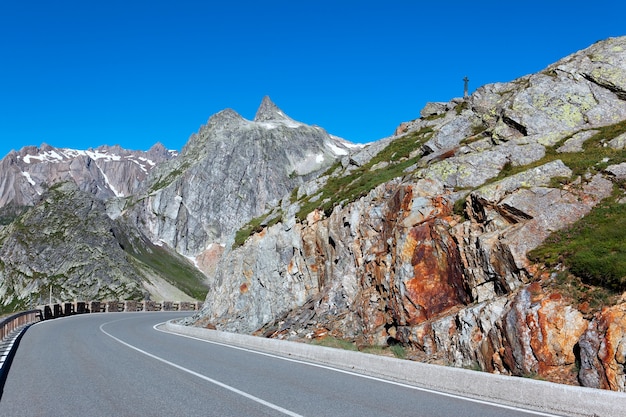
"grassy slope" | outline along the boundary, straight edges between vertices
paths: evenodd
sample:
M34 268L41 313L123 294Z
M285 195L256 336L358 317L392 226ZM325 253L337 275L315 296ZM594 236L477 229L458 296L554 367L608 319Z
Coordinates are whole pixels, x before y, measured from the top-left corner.
M614 194L594 208L588 215L564 230L553 233L540 247L529 253L529 259L552 266L562 263L574 274L585 282L615 291L626 291L626 205L619 202L619 198L624 196L626 188L624 183L615 183ZM606 142L626 131L626 120L616 124L599 129L599 132L585 143L583 152L557 155L561 160L574 171L574 177L600 171L609 165L626 162L626 150L615 150L605 146ZM552 152L545 157L554 157Z
M185 258L164 248L153 244L146 239L140 239L137 237L130 237L125 233L118 230L116 236L124 251L135 259L154 271L169 283L178 288L185 293L198 300L204 300L208 290L204 282L204 275L198 270Z

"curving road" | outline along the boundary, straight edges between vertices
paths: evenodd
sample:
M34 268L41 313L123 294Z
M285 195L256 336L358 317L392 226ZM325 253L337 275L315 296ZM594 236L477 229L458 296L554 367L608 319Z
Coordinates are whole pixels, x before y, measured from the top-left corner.
M360 416L459 416L495 417L505 415L513 417L547 415L425 392L407 385L392 383L292 360L166 333L152 327L157 324L186 313L108 313L75 316L39 323L31 327L22 339L7 377L0 401L0 416L221 416Z

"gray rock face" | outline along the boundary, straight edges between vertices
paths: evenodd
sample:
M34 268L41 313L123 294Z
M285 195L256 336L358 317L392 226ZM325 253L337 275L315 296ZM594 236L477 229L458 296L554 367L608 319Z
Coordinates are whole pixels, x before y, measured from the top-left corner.
M623 56L626 45L626 38L620 37L601 42L568 57L548 67L542 73L531 76L524 80L529 86L523 94L514 97L504 115L522 126L528 134L544 133L554 131L606 125L623 119L626 115L625 90L626 82L624 77L626 66Z
M626 74L626 38L618 38L577 53L537 73L512 82L484 86L469 98L427 105L419 119L401 125L396 136L344 158L342 166L326 177L321 177L301 186L295 202L285 197L282 202L282 222L253 235L242 247L226 252L210 281L210 288L203 310L190 320L190 324L281 338L314 338L326 335L352 340L362 346L400 343L412 348L417 359L516 375L542 374L550 376L555 369L569 369L576 363L576 345L585 350L583 382L597 385L603 374L589 357L600 348L592 331L585 333L591 321L560 294L547 292L534 280L537 269L525 256L548 236L580 219L619 185L622 161L615 160L602 172L590 153L588 170L568 165L570 153L586 152L582 144L593 139L601 127L626 120L626 109L620 72ZM378 185L361 197L324 212L315 209L302 222L293 219L306 197L319 195L330 179L360 171L376 153L388 149L408 138L424 138L406 158L402 176ZM392 170L395 162L379 161L370 171ZM464 218L451 206L464 198ZM619 143L618 138L604 138L607 146ZM616 351L615 362L624 363ZM623 381L609 386L624 387Z
M556 150L559 152L581 152L584 150L583 147L584 142L594 136L598 132L595 130L588 130L576 134L566 141L561 147Z
M246 120L232 110L225 110L211 117L206 125L193 135L179 157L151 171L146 193L127 215L155 241L161 241L185 255L201 257L212 244L230 246L235 231L252 218L277 205L282 197L329 166L339 157L349 153L350 144L328 134L323 129L296 122L287 116L266 97L263 101L253 121Z
M608 166L605 171L616 178L616 179L621 180L626 180L626 162L622 163Z
M112 147L106 146L84 151L68 149L59 149L43 144L41 148L26 147L17 152L11 152L0 161L0 170L2 177L0 184L0 208L8 205L21 206L33 206L47 188L59 182L74 181L80 189L91 193L100 199L128 196L137 192L154 166L173 157L175 153L165 149L161 144L157 144L148 151L129 151L116 146Z
M608 145L612 148L616 150L620 150L626 148L626 134L622 134L615 138L610 141L609 141Z

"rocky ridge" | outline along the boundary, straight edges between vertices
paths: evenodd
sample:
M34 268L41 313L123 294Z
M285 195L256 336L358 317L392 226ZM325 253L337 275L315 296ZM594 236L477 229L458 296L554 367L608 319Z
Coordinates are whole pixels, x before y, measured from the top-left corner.
M591 311L554 286L559 275L529 261L526 254L540 245L552 232L577 222L602 201L626 201L621 174L626 158L623 138L626 133L626 37L603 40L540 71L511 82L483 86L468 98L428 104L416 120L402 124L393 137L344 158L321 177L304 184L280 202L281 221L252 235L242 246L226 253L211 278L204 309L188 322L195 325L289 339L333 337L352 340L359 346L402 344L414 359L522 376L538 375L551 380L624 391L624 348L626 341L623 300L603 310Z

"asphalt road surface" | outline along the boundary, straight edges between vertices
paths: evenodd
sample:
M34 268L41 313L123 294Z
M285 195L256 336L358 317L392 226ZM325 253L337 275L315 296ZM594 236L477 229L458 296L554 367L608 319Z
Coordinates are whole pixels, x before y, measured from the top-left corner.
M547 415L432 393L413 387L337 370L327 367L157 331L153 326L170 318L181 317L186 313L92 313L37 323L27 331L22 339L6 379L0 399L0 416L55 416L304 416L356 416L493 417L506 415L511 417Z

